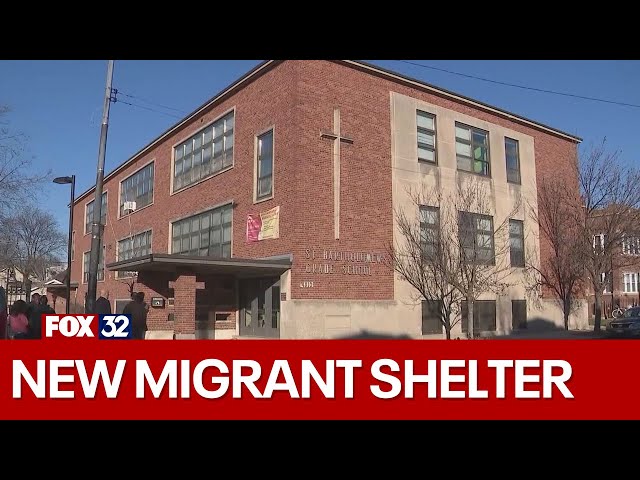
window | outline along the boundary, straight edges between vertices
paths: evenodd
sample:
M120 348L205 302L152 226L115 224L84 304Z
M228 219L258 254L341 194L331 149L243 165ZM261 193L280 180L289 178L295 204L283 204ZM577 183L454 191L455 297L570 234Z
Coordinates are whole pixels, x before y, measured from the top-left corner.
M71 247L71 261L73 261L75 256L75 231L72 232Z
M512 329L516 330L527 329L527 309L526 300L512 300Z
M521 183L520 172L519 147L519 141L506 137L505 138L505 150L506 158L507 180L508 182L520 184Z
M154 169L154 163L152 162L121 182L120 191L120 216L125 215L152 203L153 199Z
M233 162L234 132L234 113L231 112L202 130L183 143L174 148L174 191L177 191L232 166Z
M172 223L172 253L197 256L209 256L227 258L231 257L232 204L230 204Z
M100 250L99 263L98 261L97 281L104 281L104 264L105 266L104 257L105 250L103 246ZM88 284L90 265L90 252L85 252L83 258L83 282Z
M437 253L439 242L439 209L435 207L420 206L420 224L421 240L423 253L427 256L433 256Z
M634 236L626 237L626 235L623 239L622 246L623 254L628 255L640 255L640 237Z
M593 236L593 244L594 252L598 252L600 253L604 252L606 245L607 234L599 234Z
M496 304L495 300L476 300L473 304L473 316L474 332L496 331ZM461 323L463 332L467 332L467 326L468 306L466 301L461 302Z
M493 264L495 260L493 222L493 218L489 216L465 212L459 212L459 229L460 243L464 253L466 261L481 264Z
M263 199L271 196L273 191L273 129L257 137L257 199Z
M489 143L488 132L461 124L455 123L456 139L456 148L457 166L458 170L474 173L485 176L490 176Z
M431 163L436 163L436 135L435 116L431 114L421 111L417 111L417 138L418 160Z
M435 334L442 334L443 328L441 321L442 314L441 313L441 306L442 302L437 300L422 300L422 335Z
M515 220L510 220L509 223L510 256L511 266L514 267L525 267L524 244L524 232L523 221Z
M640 273L623 273L623 288L624 293L639 293Z
M85 234L91 233L91 229L93 221L94 207L95 200L93 200L86 204L85 215ZM102 196L101 215L101 224L106 226L107 210L107 192L103 192Z
M150 254L151 250L152 232L149 230L118 241L117 261L121 261L143 256ZM116 275L119 278L129 277L135 275L135 272L118 271Z

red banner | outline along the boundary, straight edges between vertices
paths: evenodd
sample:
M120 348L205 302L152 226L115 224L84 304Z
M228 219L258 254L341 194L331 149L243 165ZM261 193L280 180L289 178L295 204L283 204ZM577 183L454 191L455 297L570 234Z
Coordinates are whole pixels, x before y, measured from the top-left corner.
M404 340L373 340L154 341L122 340L115 344L97 339L52 340L0 341L0 419L640 419L640 411L631 407L640 401L636 367L640 364L640 349L635 341L551 340L420 341Z

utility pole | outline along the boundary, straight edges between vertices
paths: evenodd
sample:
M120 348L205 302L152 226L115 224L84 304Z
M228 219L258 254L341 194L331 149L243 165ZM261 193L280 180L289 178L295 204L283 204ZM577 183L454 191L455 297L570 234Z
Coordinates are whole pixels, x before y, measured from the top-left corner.
M104 175L104 168L110 105L112 98L112 85L114 61L109 59L105 94L98 157L93 217L91 232L92 233L87 296L85 304L85 313L95 313L95 305L97 289L97 278L99 262L102 246L102 227L101 223L102 209L102 199Z

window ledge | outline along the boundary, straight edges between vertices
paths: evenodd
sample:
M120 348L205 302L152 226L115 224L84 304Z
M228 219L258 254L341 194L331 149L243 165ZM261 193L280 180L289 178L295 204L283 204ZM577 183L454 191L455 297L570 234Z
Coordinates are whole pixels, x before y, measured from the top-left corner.
M210 175L199 180L198 181L187 186L182 187L177 190L172 190L169 195L171 196L178 194L196 186L204 182L220 175L229 171L233 169L235 165L235 157L234 162L228 167L224 168L224 169ZM172 185L175 178L175 176L172 180Z
M254 205L266 202L267 201L272 200L274 199L274 195L272 193L270 196L257 199L254 199L253 203Z
M126 218L147 208L154 205L154 202L150 202L152 203L145 205L145 206L135 210L132 212L128 214L123 215L118 217L117 220L120 220Z

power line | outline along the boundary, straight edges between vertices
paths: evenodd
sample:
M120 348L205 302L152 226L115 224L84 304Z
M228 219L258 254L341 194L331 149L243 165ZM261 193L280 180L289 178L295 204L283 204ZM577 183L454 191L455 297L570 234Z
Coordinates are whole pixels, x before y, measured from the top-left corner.
M517 88L551 94L576 98L581 99L629 107L640 108L640 105L592 97L543 89L494 80L473 75L453 71L437 67L422 64L415 62L404 60L396 60L396 61L420 67L469 78L495 84Z
M125 93L119 90L118 89L118 94L122 95L126 97L138 100L144 103L147 103L154 106L170 110L175 111L179 113L186 114L187 112L183 110L168 106L157 103L142 97L137 96Z
M132 103L121 100L116 100L116 102L135 107L140 108L157 113L158 113L169 116L174 118L181 119L182 117L165 112L159 111L146 106Z

